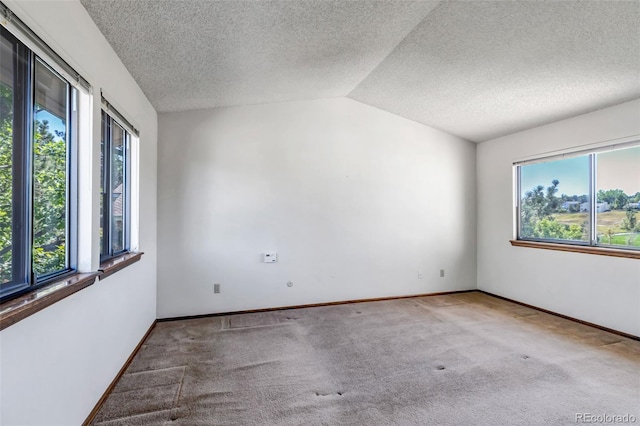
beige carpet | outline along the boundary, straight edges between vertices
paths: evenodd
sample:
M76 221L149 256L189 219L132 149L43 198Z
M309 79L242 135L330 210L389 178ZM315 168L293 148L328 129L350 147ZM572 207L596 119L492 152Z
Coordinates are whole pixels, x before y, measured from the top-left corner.
M610 416L632 415L640 424L640 343L473 291L459 294L225 316L158 323L95 419L95 425L488 425L551 425L576 424L577 415Z

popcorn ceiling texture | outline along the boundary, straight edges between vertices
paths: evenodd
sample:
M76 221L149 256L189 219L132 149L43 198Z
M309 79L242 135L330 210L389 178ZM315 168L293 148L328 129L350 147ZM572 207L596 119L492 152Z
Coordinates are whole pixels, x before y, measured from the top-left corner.
M479 1L417 2L393 1L232 1L80 0L158 112L285 101L348 96L359 101L476 142L483 141L640 97L640 1L487 2Z
M352 98L470 140L479 142L613 105L640 97L640 2L574 1L542 2L465 2L453 1L441 4L350 94Z
M427 14L438 2L370 1L173 1L139 0L127 1L81 0L84 6L159 113L213 107L345 96L370 73Z

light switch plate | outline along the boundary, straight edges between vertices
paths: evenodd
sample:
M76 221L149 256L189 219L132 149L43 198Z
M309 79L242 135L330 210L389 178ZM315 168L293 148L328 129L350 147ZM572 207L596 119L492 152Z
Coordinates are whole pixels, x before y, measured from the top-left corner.
M277 262L277 252L267 252L263 253L263 263L273 263Z

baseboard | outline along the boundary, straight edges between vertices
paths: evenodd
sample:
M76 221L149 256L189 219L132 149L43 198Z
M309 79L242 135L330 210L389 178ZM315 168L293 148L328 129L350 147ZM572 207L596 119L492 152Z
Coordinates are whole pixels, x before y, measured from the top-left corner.
M157 323L155 319L149 328L138 344L132 352L124 364L98 401L82 425L84 426L88 426L94 419L104 403L113 390L116 385L137 354Z
M627 333L595 324L551 311L531 305L511 299L482 290L475 290L481 293L507 301L555 316L575 322L592 327L614 334L634 340L640 341L640 337Z
M156 321L162 322L213 317L234 314L241 314L277 311L304 308L329 306L336 305L392 300L404 299L420 297L457 294L478 291L474 289L470 290L463 290L440 292L410 295L385 297L375 298L359 299L311 304L295 305L271 308L266 308L250 310L233 311L218 313L185 316L171 317L159 319Z

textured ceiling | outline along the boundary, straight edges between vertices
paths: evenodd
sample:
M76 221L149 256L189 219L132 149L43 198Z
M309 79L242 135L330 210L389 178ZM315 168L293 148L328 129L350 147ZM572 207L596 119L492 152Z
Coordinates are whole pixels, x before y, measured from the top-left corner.
M478 142L640 97L640 1L450 1L438 2L317 0L241 1L80 0L157 110L162 112L259 103L346 96L448 132Z
M370 73L435 6L438 2L371 1L238 1L81 0L90 15L157 110L163 112L222 106L345 96Z
M640 97L640 2L582 1L520 2L469 2L454 1L440 4L349 96L360 101L474 141L483 141Z

